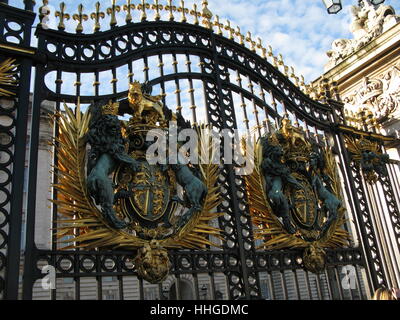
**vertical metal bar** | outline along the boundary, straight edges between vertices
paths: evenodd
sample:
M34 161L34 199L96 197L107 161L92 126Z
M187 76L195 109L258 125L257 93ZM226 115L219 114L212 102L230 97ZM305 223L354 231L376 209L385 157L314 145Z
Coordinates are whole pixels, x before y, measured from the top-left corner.
M387 251L385 241L382 237L382 227L378 218L377 218L375 213L379 214L379 210L377 207L377 202L372 200L373 192L371 192L370 188L367 184L362 177L362 186L365 191L366 198L369 204L370 210L372 213L370 217L372 224L373 230L376 236L380 241L377 241L377 248L381 254L383 252L380 256L383 263L383 271L385 275L386 281L388 281L388 286L390 287L392 286L391 281L390 270L388 270L388 264L384 262L386 262Z
M384 249L387 263L386 263L391 278L392 286L397 288L398 270L392 262L395 261L395 264L397 264L395 253L396 249L393 245L392 241L388 241L390 238L390 233L386 218L388 205L386 198L384 196L385 204L382 204L382 200L383 190L381 185L380 191L376 183L375 185L368 186L372 189L371 193L379 210L376 211L378 218L377 220L381 235L381 241L384 246ZM378 182L381 183L381 178Z
M344 294L340 279L340 276L337 269L337 267L336 265L333 269L335 274L335 278L337 283L337 286L339 290L339 294L340 300L344 300Z
M270 92L271 100L271 104L275 113L279 115L279 113L277 109L277 104L273 93L271 89L269 92ZM277 128L279 127L279 120L278 118L274 118L275 122L276 129Z
M351 163L345 147L344 139L341 132L336 135L337 142L337 146L339 147L339 155L344 165L342 167L343 171L343 175L345 179L345 186L347 193L349 196L349 202L353 204L353 208L355 212L357 231L359 233L359 237L363 250L363 254L365 255L367 262L368 280L371 285L368 286L373 290L379 286L377 275L374 264L374 257L372 257L371 248L368 237L364 228L363 213L361 209L357 192L352 171L350 167ZM336 119L336 115L333 112L333 114ZM376 242L375 238L373 242ZM372 244L376 246L376 243ZM378 256L379 258L379 254L377 251Z
M158 57L159 62L158 66L160 74L160 77L163 78L164 76L164 65L163 58L162 54L159 54ZM160 85L161 87L161 93L163 97L163 104L166 105L165 96L166 96L165 89L165 85L164 81L161 81Z
M123 276L118 276L117 279L118 279L119 293L119 300L124 300L124 296L123 283ZM160 296L161 298L161 295Z
M276 296L274 289L274 287L272 279L272 272L268 272L267 274L267 278L268 284L270 290L268 291L270 292L271 300L275 300Z
M354 265L354 266L356 270L356 278L357 288L359 292L360 300L363 300L364 299L364 295L362 291L362 287L361 282L359 278L360 274L359 276L359 270L357 269L357 265Z
M112 72L112 78L111 82L113 91L113 94L116 94L117 92L117 84L118 80L116 74L116 68L114 67L113 66L111 70Z
M181 93L179 79L180 78L176 77L174 78L175 82L175 90L176 102L177 104L176 109L177 113L181 113L182 106L181 97ZM176 74L178 73L178 69L177 67L178 63L175 52L172 55L173 60L172 63L173 69L173 73Z
M308 271L306 270L304 271L305 273L307 287L309 294L310 300L313 300L313 297L311 288L310 283L310 279L308 273Z
M144 295L144 291L143 280L144 279L138 278L139 284L139 300L143 300L145 299Z
M276 295L276 290L274 281L273 276L273 271L271 271L269 281L270 279L271 289L271 295L273 300L275 300L277 296Z
M34 1L30 0L24 0L25 8L24 6L25 10L29 11L33 11L33 10L35 3ZM3 2L8 3L8 0L4 0L0 1Z
M252 95L253 112L256 120L257 131L258 131L259 136L261 136L261 130L262 126L260 124L258 113L259 113L258 108L255 102L254 95L254 91L252 82L249 76L248 78L248 82L249 82L248 86Z
M329 300L333 300L333 296L332 292L331 285L327 269L325 269L324 272L327 285L328 289L328 298Z
M247 106L244 99L242 92L241 90L240 93L241 105L243 112L243 117L244 115L243 122L245 124L247 132L250 134L249 121L247 114ZM242 88L242 81L240 72L237 69L237 77L236 81L237 81L239 87Z
M33 98L31 118L31 129L29 163L28 196L27 195L26 226L26 244L24 270L23 285L23 299L28 300L32 300L32 292L35 279L35 267L36 263L35 259L36 253L35 236L34 238L35 228L36 200L37 179L38 159L39 142L40 122L40 112L42 100L42 93L45 86L44 81L44 67L41 63L36 65L35 84ZM39 35L38 44L38 50L44 50L45 46L44 38Z
M215 300L216 294L215 281L213 273L209 273L210 278L211 282L211 295L210 300Z
M199 290L198 275L196 272L194 275L193 273L195 292L195 300L199 300Z
M260 93L259 93L261 97L264 104L262 108L264 110L265 116L265 120L263 121L263 125L267 133L269 133L270 132L269 127L268 119L269 119L268 111L267 107L268 105L266 101L264 90L261 84L261 82L258 82L258 85L260 89Z
M95 79L93 84L94 88L94 94L96 97L99 96L99 84L100 86L99 77L99 72L96 70L94 74L95 75Z
M176 300L182 300L181 294L180 281L180 275L178 274L175 275L176 280L175 284L176 292Z
M145 56L143 57L144 69L143 67L144 76L144 82L149 81L149 73L148 58L149 57Z
M317 289L317 293L319 301L320 300L322 300L323 296L321 289L319 280L319 276L318 274L314 274L316 282L315 280L315 282Z
M10 201L8 238L7 249L7 260L6 265L4 299L10 299L14 300L18 298L18 293L21 249L21 235L23 211L23 195L25 167L26 144L29 102L30 76L31 74L32 62L27 59L23 59L20 63L20 77L18 90L17 94L18 98L17 117L15 125L15 131L14 158L11 184L12 188L12 195Z
M129 72L127 76L128 76L129 80L129 81L131 84L134 80L133 64L132 60L129 60L128 64L128 68Z
M297 269L294 269L290 271L293 272L295 281L295 285L297 300L300 300L301 298L300 290L298 280L299 280L297 274Z
M284 300L288 300L288 293L287 289L286 284L284 273L284 271L282 270L280 271L279 272L280 277L282 288L283 288Z

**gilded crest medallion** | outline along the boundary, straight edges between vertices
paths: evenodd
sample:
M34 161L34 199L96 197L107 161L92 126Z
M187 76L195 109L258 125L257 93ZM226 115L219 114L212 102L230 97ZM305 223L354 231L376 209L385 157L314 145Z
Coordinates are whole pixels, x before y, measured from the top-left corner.
M254 170L252 174L245 177L251 215L256 228L255 237L263 242L261 248L268 250L290 248L306 248L303 259L304 267L313 272L319 272L323 270L324 248L340 246L347 244L348 236L347 232L339 227L345 222L344 211L340 197L340 185L334 157L331 150L322 148L307 137L300 127L293 127L289 119L283 118L279 130L258 139L254 153Z
M135 82L130 84L127 98L116 102L102 102L91 105L85 113L81 113L79 103L74 111L65 105L65 113L59 113L56 117L60 130L56 147L59 154L58 173L59 183L54 186L58 191L58 198L54 201L59 207L59 211L67 217L62 228L57 233L61 237L72 230L80 230L73 239L74 244L64 248L93 248L100 247L132 249L136 251L135 266L139 276L152 283L158 283L167 276L171 265L168 256L168 248L201 248L207 245L214 245L209 239L210 235L219 237L220 230L209 226L209 221L222 215L214 210L219 204L219 189L216 184L218 177L218 166L202 160L198 165L183 163L178 156L176 164L170 161L168 151L162 164L147 156L148 149L168 135L170 121L177 123L177 131L193 127L178 114L174 114L162 104L161 96L151 96L151 88L147 83L142 84ZM198 131L198 150L207 150L202 155L212 157L213 145L203 144L206 138ZM147 133L156 132L154 141L147 141ZM120 120L117 116L126 114L131 117L127 120ZM166 150L162 148L157 149L158 154Z

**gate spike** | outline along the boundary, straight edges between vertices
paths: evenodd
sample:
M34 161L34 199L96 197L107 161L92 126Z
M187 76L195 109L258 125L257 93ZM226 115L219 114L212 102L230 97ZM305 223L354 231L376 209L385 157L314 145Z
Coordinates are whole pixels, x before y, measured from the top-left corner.
M202 0L202 8L203 6L202 12L201 14L203 18L204 18L202 22L207 28L212 30L213 29L211 21L211 19L213 16L212 12L208 9L207 4L208 6L208 1L206 0Z
M202 16L201 15L201 13L197 11L197 6L194 2L193 7L193 8L190 12L190 14L194 16L194 25L198 25L199 23L198 17Z
M268 52L267 53L269 57L273 57L273 51L271 45L268 45Z
M119 5L116 5L116 0L111 0L112 7L107 8L107 14L111 16L110 22L110 26L113 27L115 27L117 24L116 16L116 12L120 12L121 9Z
M65 30L64 18L65 20L69 20L70 19L70 15L67 13L65 13L65 10L66 6L64 2L61 2L60 5L60 11L56 11L55 14L56 17L59 17L60 20L58 26L58 30L62 30L61 31Z
M161 17L159 11L163 9L163 6L159 4L159 0L154 0L154 4L151 7L151 9L155 10L154 20L156 21L160 20Z
M254 52L255 50L255 43L252 39L251 33L248 31L245 40L246 38L246 41L250 43L250 50Z
M147 19L146 9L149 9L150 7L150 5L149 4L144 1L146 0L141 0L141 4L138 5L137 8L142 11L140 19L142 21L146 21Z
M184 2L184 0L180 0L180 5L181 5L177 10L182 13L181 22L185 23L186 21L187 23L187 19L185 14L189 13L189 11L186 7L185 9Z
M231 22L228 20L227 19L226 24L224 28L226 31L227 29L229 33L229 37L227 37L231 40L235 39L234 38L234 30L231 26Z
M130 23L132 20L131 10L133 10L135 9L135 5L133 4L131 4L131 0L127 0L126 4L124 6L123 4L123 9L126 13L126 17L125 19L126 23Z
M236 34L239 38L239 44L244 45L244 37L241 33L240 27L238 26L235 28L237 29Z
M37 25L44 29L48 29L49 28L47 24L48 20L49 20L48 16L49 16L51 12L49 7L47 6L48 4L48 0L43 0L43 4L40 8L39 6L39 19L40 23Z
M88 20L88 15L84 14L83 12L83 8L84 8L82 4L79 4L78 7L78 13L77 13L73 15L73 19L78 22L76 29L77 34L78 33L82 33L83 29L83 25L82 22Z
M172 0L167 0L167 6L165 6L165 10L169 11L169 21L174 21L174 16L173 12L176 11L176 6L173 6L172 4Z
M262 39L259 37L257 37L257 49L258 47L261 51L261 57L265 59L266 59L267 55L266 57L266 48L263 47L262 43Z
M217 33L218 35L222 35L222 31L221 26L223 26L219 21L219 17L217 14L215 17L214 24L217 28Z
M100 21L101 17L103 20L105 16L104 12L101 12L100 9L100 2L96 2L95 5L95 7L96 11L91 13L90 18L94 20L94 32L96 32L100 30Z

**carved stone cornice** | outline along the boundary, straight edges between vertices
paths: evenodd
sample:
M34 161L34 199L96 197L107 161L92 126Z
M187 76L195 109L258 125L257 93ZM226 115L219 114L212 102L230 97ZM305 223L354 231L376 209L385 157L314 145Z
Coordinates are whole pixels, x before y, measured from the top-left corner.
M398 23L400 22L400 16L396 15L393 7L386 5L373 6L369 0L362 0L359 6L352 6L353 20L350 25L350 30L355 38L351 39L337 39L333 41L331 50L327 51L329 61L325 67L326 71L337 65L349 56L358 51L369 43L374 39L378 37Z
M361 118L365 115L372 119L368 125L375 125L383 122L393 117L399 111L400 99L400 63L391 67L381 75L372 79L365 77L360 87L351 94L343 98L345 104L344 108L349 122L353 122L352 124L356 127L364 125L367 118L363 119ZM356 124L357 120L359 125Z

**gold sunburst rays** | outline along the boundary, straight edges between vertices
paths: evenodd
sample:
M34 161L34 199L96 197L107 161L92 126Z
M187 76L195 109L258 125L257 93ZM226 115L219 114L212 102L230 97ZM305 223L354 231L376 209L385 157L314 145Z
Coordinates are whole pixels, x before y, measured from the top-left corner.
M362 159L362 151L367 150L376 153L380 153L380 148L377 142L374 142L369 140L362 137L359 139L357 139L347 135L344 136L345 140L346 146L349 152L351 153L354 160L359 161Z
M255 144L254 157L254 171L249 175L245 176L245 180L252 222L255 227L254 232L254 238L263 242L256 249L275 250L295 248L305 248L311 244L300 237L296 234L289 234L284 228L282 224L274 214L265 194L265 187L260 167L262 158L262 150L260 140ZM332 224L328 231L319 239L314 241L314 245L321 247L329 248L342 247L348 244L350 237L349 233L341 227L346 223L345 212L344 208L338 209L338 217ZM340 180L336 168L336 164L332 153L328 150L324 150L324 156L326 165L325 174L330 178L333 191L336 195L340 195L341 191ZM245 151L251 153L251 149Z
M217 184L219 173L219 165L211 163L217 148L210 134L211 128L200 127L197 131L199 137L197 151L199 155L199 166L203 180L207 188L207 192L201 212L196 213L192 219L184 226L176 236L165 241L164 246L168 247L171 246L176 247L180 245L189 248L202 248L208 245L218 247L219 245L209 240L211 236L222 240L221 230L209 225L210 221L215 219L224 214L220 212L215 212L215 210L221 202L219 194L219 187Z
M2 86L9 86L13 87L17 85L17 81L15 77L17 65L15 64L16 60L16 59L9 58L0 63L0 97L2 96L9 97L15 95L15 93L11 91L1 87Z
M85 167L86 155L86 147L85 136L89 129L90 115L89 111L81 113L79 101L74 110L64 104L65 112L56 114L54 119L58 124L58 134L52 143L58 155L58 161L54 167L58 180L53 186L57 192L57 198L51 201L57 208L59 214L65 218L55 221L57 225L54 231L59 244L64 245L63 250L78 248L90 249L101 247L132 249L143 247L149 240L142 239L133 234L111 228L104 219L99 209L94 205L87 192ZM223 213L215 212L215 208L219 205L219 190L216 184L219 174L218 165L202 162L200 166L203 180L207 184L208 191L201 212L196 213L188 223L180 231L165 239L158 241L163 248L188 248L192 249L218 245L212 241L211 237L222 239L220 229L210 226L210 221L219 217ZM200 135L199 147L207 154L211 154L214 149L205 142L208 138L204 135ZM65 236L72 236L72 239L65 239Z

